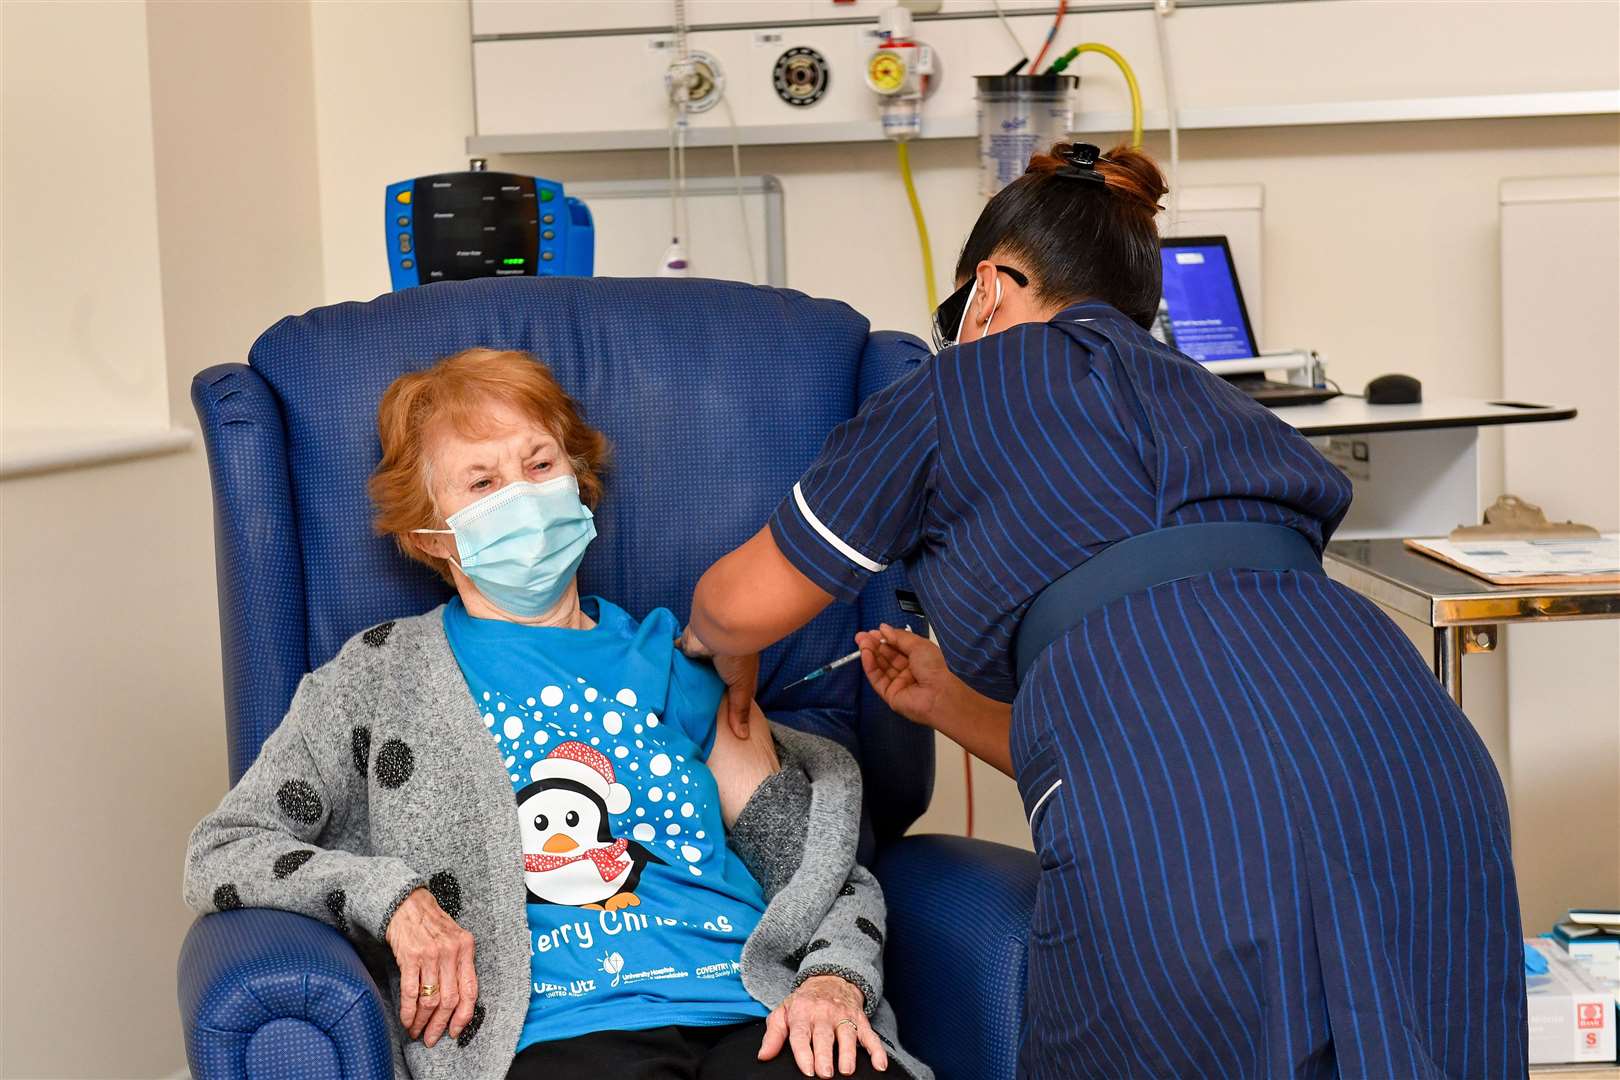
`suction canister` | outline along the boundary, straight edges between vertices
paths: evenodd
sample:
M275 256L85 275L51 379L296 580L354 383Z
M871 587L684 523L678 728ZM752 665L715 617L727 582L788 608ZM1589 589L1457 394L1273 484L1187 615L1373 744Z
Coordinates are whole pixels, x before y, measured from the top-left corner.
M1045 74L1039 75L992 75L976 77L981 193L989 198L1023 173L1032 154L1068 137L1073 123L1073 95L1079 84L1078 76Z

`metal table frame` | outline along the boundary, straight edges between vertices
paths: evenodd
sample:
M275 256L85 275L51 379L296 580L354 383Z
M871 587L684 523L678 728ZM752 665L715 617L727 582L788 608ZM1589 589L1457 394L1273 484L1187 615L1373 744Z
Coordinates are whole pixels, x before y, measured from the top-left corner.
M1410 549L1397 539L1336 541L1327 545L1323 564L1329 576L1374 601L1429 626L1433 631L1435 673L1456 703L1462 704L1462 658L1466 653L1492 651L1500 637L1499 624L1507 623L1620 618L1620 584L1496 586Z

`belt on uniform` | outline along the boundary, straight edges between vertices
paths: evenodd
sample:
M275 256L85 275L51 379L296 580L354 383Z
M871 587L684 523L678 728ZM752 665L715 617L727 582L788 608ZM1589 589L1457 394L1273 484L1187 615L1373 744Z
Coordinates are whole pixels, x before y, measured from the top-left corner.
M1308 539L1293 529L1275 524L1230 522L1190 524L1159 529L1119 541L1049 584L1034 600L1019 624L1014 645L1015 673L1020 687L1030 667L1046 648L1091 613L1120 598L1170 582L1228 570L1293 571L1323 574L1320 557Z

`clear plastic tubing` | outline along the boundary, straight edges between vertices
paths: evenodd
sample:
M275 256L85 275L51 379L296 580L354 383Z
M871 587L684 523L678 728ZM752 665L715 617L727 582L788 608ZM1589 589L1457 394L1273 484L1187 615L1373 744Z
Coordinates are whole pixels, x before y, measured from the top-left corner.
M981 193L989 198L1023 173L1032 154L1068 138L1073 122L1073 97L1080 81L1076 75L993 75L976 77Z

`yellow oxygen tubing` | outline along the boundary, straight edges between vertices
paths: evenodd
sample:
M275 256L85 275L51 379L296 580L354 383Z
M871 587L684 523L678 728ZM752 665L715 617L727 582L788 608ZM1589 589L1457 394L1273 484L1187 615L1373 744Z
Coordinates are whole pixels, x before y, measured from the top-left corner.
M907 140L898 140L896 144L898 164L918 233L929 315L939 306L930 241L925 218L915 187L909 157L909 146ZM965 794L965 836L974 836L975 814L972 757L964 747L963 754Z
M1114 62L1121 71L1130 95L1132 115L1131 148L1141 148L1143 136L1143 117L1142 100L1139 85L1132 69L1123 56L1113 48L1101 43L1091 42L1075 46L1056 59L1045 74L1059 74L1082 53L1091 52L1101 54Z
M898 162L908 200L914 217L919 239L928 308L930 314L938 307L938 301L929 236L924 215L914 184L909 158L908 141L901 140L896 142Z

